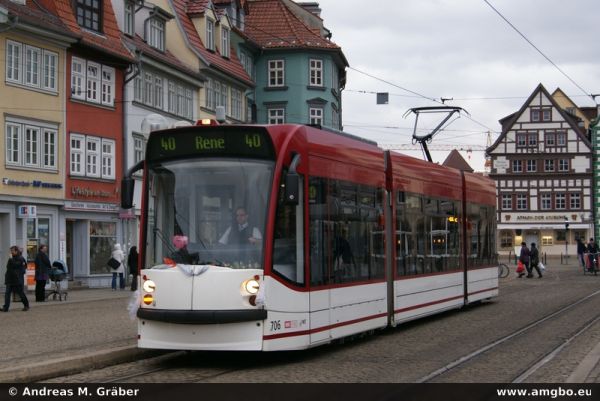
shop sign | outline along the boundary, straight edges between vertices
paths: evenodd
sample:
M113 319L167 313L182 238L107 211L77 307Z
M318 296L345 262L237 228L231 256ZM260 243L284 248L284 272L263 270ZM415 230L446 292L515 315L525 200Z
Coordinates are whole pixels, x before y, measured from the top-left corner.
M84 202L72 201L65 201L64 209L67 210L95 211L108 212L118 212L119 210L118 205L114 204L102 203Z
M573 214L568 216L565 214L518 214L514 215L508 214L504 214L502 220L508 222L563 222L568 219L571 221L577 221L577 215Z
M15 180L7 178L3 178L2 182L5 185L23 187L43 188L52 189L60 189L64 186L60 183L56 183L46 182L38 180L26 181L28 180Z
M19 205L18 208L18 218L36 218L37 216L37 207L34 205Z
M98 189L95 189L75 186L71 188L71 192L74 197L103 197L108 198L114 195L110 192Z

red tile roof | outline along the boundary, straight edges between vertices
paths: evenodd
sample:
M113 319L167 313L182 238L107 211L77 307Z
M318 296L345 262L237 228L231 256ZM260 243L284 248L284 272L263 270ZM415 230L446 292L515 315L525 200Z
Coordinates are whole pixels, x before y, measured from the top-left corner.
M67 27L56 15L39 4L39 2L27 1L25 5L22 5L9 0L0 0L0 4L8 10L10 15L11 14L18 16L18 23L31 24L45 30L51 31L75 38L79 38L81 35L74 34Z
M330 49L341 50L338 45L322 37L318 29L313 29L309 27L302 21L280 0L255 0L248 3L250 13L246 16L245 33L261 46L265 48L307 48Z
M218 51L211 51L206 49L187 11L190 4L195 2L194 6L199 6L202 0L170 0L175 11L176 18L186 37L189 45L209 67L217 69L228 75L237 79L247 85L254 86L254 83L243 68L237 56L236 52L232 47L230 50L230 57L226 58L221 56ZM200 9L198 7L195 12L198 13Z
M70 0L36 0L40 3L50 12L54 13L72 33L81 35L80 43L85 46L92 47L106 54L131 62L134 60L132 55L126 48L121 40L121 36L113 9L111 1L102 1L103 7L102 23L103 33L93 33L80 27L77 23L72 1Z

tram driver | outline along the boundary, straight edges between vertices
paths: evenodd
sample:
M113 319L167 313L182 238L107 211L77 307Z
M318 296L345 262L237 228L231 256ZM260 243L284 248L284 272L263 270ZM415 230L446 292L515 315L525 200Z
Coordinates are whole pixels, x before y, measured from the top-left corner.
M242 245L245 244L259 244L262 240L262 235L258 227L250 226L248 222L248 215L246 209L243 207L237 207L235 216L237 224L233 224L227 229L218 242L223 245L234 244Z

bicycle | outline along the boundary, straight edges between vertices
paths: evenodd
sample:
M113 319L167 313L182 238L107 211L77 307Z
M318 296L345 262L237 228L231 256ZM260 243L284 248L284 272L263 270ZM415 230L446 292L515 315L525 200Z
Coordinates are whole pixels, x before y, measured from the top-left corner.
M506 278L510 274L510 270L508 266L506 264L500 263L498 266L498 277L501 278Z
M585 276L588 273L596 275L598 274L598 255L600 254L594 253L587 253L585 254L584 255L584 262L583 271Z

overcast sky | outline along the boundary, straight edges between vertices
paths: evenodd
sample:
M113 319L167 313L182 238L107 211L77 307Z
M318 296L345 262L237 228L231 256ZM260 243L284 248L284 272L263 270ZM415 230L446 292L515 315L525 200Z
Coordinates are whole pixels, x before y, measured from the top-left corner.
M433 145L453 144L467 148L471 145L486 146L487 130L492 131L492 141L497 138L501 129L498 120L518 110L540 82L552 93L559 86L578 106L594 106L592 99L583 93L600 94L600 49L599 42L600 0L487 0L494 7L580 87L582 91L541 55L483 0L380 0L370 3L357 0L317 0L320 5L325 25L333 34L332 40L341 47L349 63L346 88L343 93L343 121L345 131L375 140L381 144L410 144L414 124L414 113L403 119L406 110L415 107L440 105L401 89L407 89L430 98L455 98L445 104L464 108L472 118L461 117L433 138ZM470 153L460 151L476 171L483 170L483 152L477 149ZM432 129L443 115L432 115L419 119L419 128ZM389 92L389 105L376 105L376 92ZM443 162L448 152L432 152L435 162ZM421 151L412 154L422 158Z

